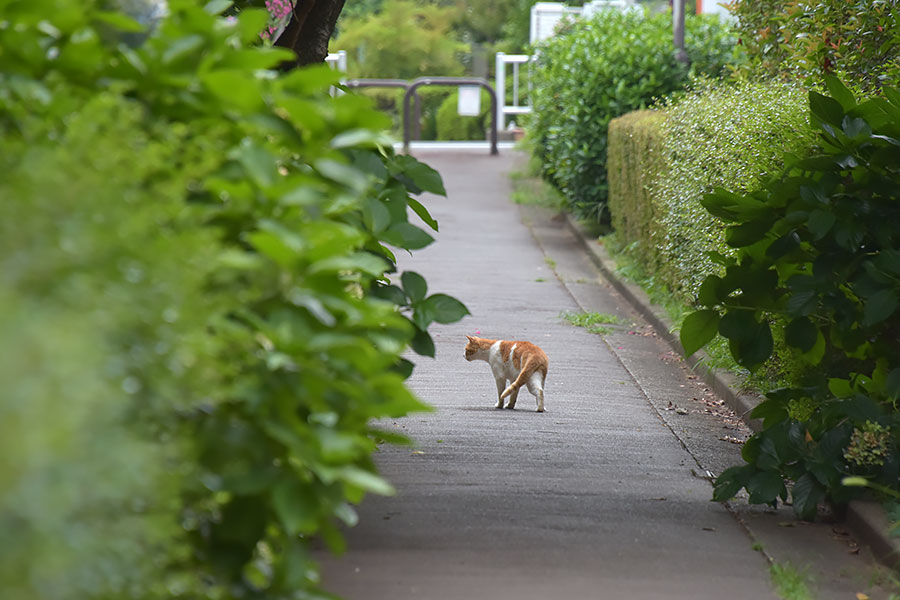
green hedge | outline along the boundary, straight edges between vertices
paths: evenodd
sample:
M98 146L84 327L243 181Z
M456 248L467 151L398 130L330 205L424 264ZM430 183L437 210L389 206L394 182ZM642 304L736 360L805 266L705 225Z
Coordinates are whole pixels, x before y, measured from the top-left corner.
M480 89L480 112L478 116L462 116L458 114L458 101L459 95L458 91L454 91L444 99L436 113L436 140L486 140L486 128L490 120L490 98L488 92Z
M652 192L652 187L665 164L662 143L665 115L662 111L639 110L610 121L608 138L609 208L612 226L619 241L629 245L632 257L638 258L642 268L647 272L654 272L658 269L661 258L656 250L662 243L662 234L660 208Z
M608 194L606 168L608 123L613 118L649 105L656 99L682 88L691 74L717 75L731 59L736 40L716 18L689 15L686 21L686 50L691 60L690 69L675 60L671 47L671 20L669 15L634 12L604 11L593 19L571 23L558 35L541 45L539 58L534 73L534 99L530 130L544 176L563 193L570 208L580 217L601 218L605 213Z
M718 187L749 191L757 188L769 177L783 168L785 153L809 154L816 139L808 123L804 92L789 84L744 82L735 85L717 84L701 85L664 107L659 114L638 112L610 125L610 186L613 193L623 195L610 198L610 207L620 244L628 247L632 256L646 271L655 273L656 279L687 305L692 302L704 277L721 269L709 258L708 251L730 254L723 235L724 225L704 209L701 203L703 196Z
M210 597L291 598L316 595L320 584L309 546L316 540L339 552L344 546L339 527L357 522L353 507L367 493L392 494L391 485L378 476L371 456L380 441L403 442L401 436L374 428L372 421L427 409L404 384L414 365L403 356L408 345L421 355L434 356L429 324L456 321L468 312L458 300L428 291L426 280L414 272L398 273L392 248L414 251L432 243L437 225L414 195L444 192L439 174L409 156L396 156L381 131L390 121L355 94L329 97L338 74L324 66L281 74L275 69L290 54L258 44L267 13L246 8L232 21L216 15L229 3L168 0L168 15L151 30L98 2L0 0L0 171L0 378L5 383L0 410L0 539L7 540L0 566L0 590L16 599Z

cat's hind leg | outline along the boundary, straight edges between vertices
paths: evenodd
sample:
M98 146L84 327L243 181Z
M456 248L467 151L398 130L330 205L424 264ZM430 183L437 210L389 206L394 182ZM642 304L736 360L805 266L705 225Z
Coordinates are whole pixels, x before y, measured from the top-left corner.
M520 388L515 388L509 395L507 404L506 405L506 409L514 409L519 391Z
M506 388L506 378L495 378L497 387L498 398L498 402L495 408L502 409L504 405L504 400L502 394ZM514 404L514 400L512 400L510 404Z
M529 378L527 382L527 386L530 393L535 396L537 404L536 412L544 412L544 397L543 382L544 384L543 376L538 372L534 372Z

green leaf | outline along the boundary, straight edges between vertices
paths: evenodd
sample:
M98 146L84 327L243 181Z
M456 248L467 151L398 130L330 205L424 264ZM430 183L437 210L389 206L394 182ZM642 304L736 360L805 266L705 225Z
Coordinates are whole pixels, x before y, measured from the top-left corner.
M887 374L885 382L885 392L889 399L893 401L900 397L900 367L896 367Z
M94 18L123 32L132 33L139 33L145 31L146 27L137 21L123 13L106 11L96 11L91 14Z
M720 318L718 311L707 309L694 312L687 316L682 323L680 334L680 341L686 356L690 356L707 344L714 338L717 332Z
M785 342L791 346L799 349L805 353L813 349L820 334L819 330L808 317L797 317L790 322L785 328Z
M715 275L709 275L704 280L699 289L698 296L698 301L701 305L708 306L714 306L721 300L719 291L722 280L721 278Z
M719 502L726 502L732 498L748 483L752 470L752 466L748 465L731 467L722 472L716 479L714 486L713 500Z
M853 94L848 88L844 86L840 79L832 75L825 75L825 83L829 93L840 105L843 110L847 112L856 107L857 103Z
M730 340L729 346L738 363L747 368L753 372L771 356L774 347L774 343L769 323L765 321L757 325L755 330L749 338L738 340Z
M743 223L739 225L729 227L726 231L726 240L728 244L733 247L743 247L751 245L762 239L771 230L773 222L771 218L764 218Z
M370 184L369 178L366 174L355 167L329 158L321 158L313 162L313 165L317 171L325 177L337 183L344 184L356 191L361 192L366 190Z
M420 329L416 328L416 332L410 344L413 350L418 354L423 356L434 357L435 355L435 346L433 340L428 332Z
M800 356L801 360L805 363L811 365L816 365L820 364L825 355L826 347L825 338L821 331L817 331L817 336L812 348Z
M807 223L807 227L816 240L820 240L830 231L836 220L835 213L825 210L817 209L812 211L809 215Z
M800 240L798 234L794 231L780 237L769 246L766 251L766 256L774 260L777 260L789 254L800 246Z
M773 504L777 502L777 498L785 493L786 489L781 474L775 471L760 471L753 475L748 482L746 486L750 495L749 502L753 504Z
M817 510L818 504L825 499L825 490L813 476L808 473L805 473L797 479L791 491L794 511L802 519L810 520L815 517Z
M849 380L837 378L832 378L828 380L828 389L835 398L847 398L853 396L853 390Z
M867 299L864 308L864 312L863 325L870 326L880 323L893 315L897 308L898 304L898 299L897 294L894 290L886 289L878 292Z
M866 121L860 118L853 118L849 116L845 116L842 122L842 130L846 136L853 140L860 138L867 138L872 134L872 130Z
M432 316L433 320L439 323L446 324L458 321L470 313L463 303L456 299L445 294L434 294L426 299L423 304Z
M394 162L400 173L405 174L418 190L412 189L413 193L418 193L421 191L426 191L446 197L446 191L443 185L442 179L439 173L429 166L408 155L399 155L395 157Z
M276 159L269 151L257 143L246 139L233 153L244 168L247 174L259 187L266 188L272 186L278 176Z
M381 200L374 198L368 198L364 205L363 213L365 222L368 229L375 234L379 234L385 230L390 224L392 220L390 212Z
M387 300L399 306L403 306L407 304L407 297L401 288L395 285L378 284L377 286L373 288L373 296Z
M319 507L317 499L310 489L302 484L296 479L291 477L282 480L272 488L272 502L275 512L286 531L292 535L307 534L314 533L318 528L318 520Z
M718 325L718 331L722 336L731 340L744 340L752 338L756 333L758 324L753 311L737 309L729 309L722 317Z
M425 279L417 273L412 271L405 271L401 277L404 292L413 304L420 302L425 298L427 291L427 284Z
M750 414L751 418L762 419L765 429L776 423L786 420L789 416L785 406L785 402L775 398L768 398L754 407Z
M436 232L438 231L438 222L432 217L427 209L417 200L411 197L406 200L408 204L413 210L430 228Z
M835 127L840 127L844 116L844 111L840 103L832 98L825 96L814 91L809 91L810 112L820 121Z
M431 244L435 239L423 230L409 223L395 223L382 233L381 240L395 246L409 250L414 250L423 248Z
M339 470L337 474L338 478L346 483L368 492L384 496L391 496L395 495L396 491L393 486L384 479L372 472L353 466L348 466Z

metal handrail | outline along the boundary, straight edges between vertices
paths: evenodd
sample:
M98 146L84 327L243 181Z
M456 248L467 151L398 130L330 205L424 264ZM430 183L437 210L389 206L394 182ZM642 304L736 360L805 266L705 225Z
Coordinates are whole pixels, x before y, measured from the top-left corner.
M497 113L498 102L496 93L488 81L482 78L434 77L422 77L411 81L404 96L403 111L404 152L409 152L410 139L409 130L409 105L410 99L418 87L429 85L458 86L463 85L477 85L487 90L491 100L491 112L490 154L495 155L499 154L497 143L498 118Z

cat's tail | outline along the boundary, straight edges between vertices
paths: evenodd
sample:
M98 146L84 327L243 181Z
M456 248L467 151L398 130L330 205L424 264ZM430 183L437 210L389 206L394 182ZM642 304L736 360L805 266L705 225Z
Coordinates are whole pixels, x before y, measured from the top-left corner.
M501 401L504 399L524 385L525 385L531 375L537 370L533 365L526 363L521 370L515 381L510 384L503 392L500 397Z

